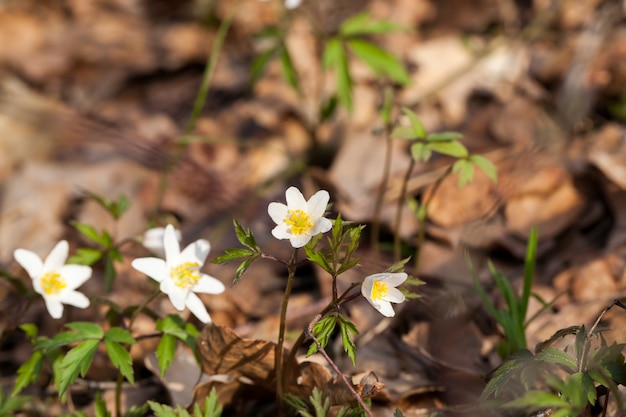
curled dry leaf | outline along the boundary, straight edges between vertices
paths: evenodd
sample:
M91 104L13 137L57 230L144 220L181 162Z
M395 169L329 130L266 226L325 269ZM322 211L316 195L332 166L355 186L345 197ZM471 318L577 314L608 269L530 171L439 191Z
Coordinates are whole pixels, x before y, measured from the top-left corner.
M275 387L275 343L261 340L239 338L230 328L209 324L204 327L198 340L199 352L203 370L209 376L222 375L227 377L225 383L220 383L215 379L197 386L194 393L196 403L203 404L205 398L215 386L220 398L224 404L242 404L242 402L259 401L273 398ZM313 362L304 362L299 364L295 362L283 364L283 369L289 372L285 386L288 394L306 398L311 395L313 388L318 388L334 405L345 404L355 400L351 393L340 378L333 378L331 374L323 365ZM369 373L360 382L352 387L364 398L370 398L379 394L384 386L373 373Z

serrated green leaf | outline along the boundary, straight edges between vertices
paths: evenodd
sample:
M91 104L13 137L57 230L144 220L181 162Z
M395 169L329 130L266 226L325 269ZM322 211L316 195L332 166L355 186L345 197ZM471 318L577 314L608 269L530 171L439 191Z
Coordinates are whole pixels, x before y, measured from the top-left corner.
M137 342L128 331L124 329L117 327L110 328L105 334L104 339L106 340L119 343L123 343L131 345Z
M426 146L427 146L433 151L443 154L458 158L464 158L468 156L468 152L465 146L461 143L457 141L451 141L449 142L428 142ZM472 166L472 172L474 167L468 163L469 166Z
M279 54L281 62L282 73L284 78L291 87L298 92L300 92L300 86L298 80L297 73L290 55L288 50L285 44L282 44L279 50Z
M421 142L415 142L410 148L413 159L418 162L423 161L425 162L429 160L432 154L431 149L425 144Z
M177 342L174 336L170 334L164 334L161 338L156 350L156 354L161 377L163 377L165 373L169 367L174 357Z
M236 270L235 279L234 277L232 285L236 285L243 275L251 265L254 261L258 259L258 257L254 257L244 261L240 264Z
M122 374L129 382L134 383L134 373L132 365L132 359L127 349L119 343L109 340L105 340L105 345L109 358L113 364Z
M255 252L259 252L260 251L257 245L251 230L248 228L246 231L239 222L235 219L233 219L236 235L240 243Z
M408 117L414 134L417 138L422 139L425 137L426 133L425 127L419 118L410 108L405 107L402 109L404 114Z
M166 405L157 403L152 401L148 401L149 406L156 417L190 417L186 410L181 410L177 411L171 407Z
M101 250L93 248L78 248L76 254L70 257L67 262L69 264L73 264L86 265L90 266L102 258L103 254Z
M256 252L246 249L226 249L224 253L215 258L212 262L216 264L221 264L229 262L233 260L250 257L251 256L255 256Z
M399 127L394 128L391 134L391 137L398 139L405 140L415 140L419 138L412 127L403 126L399 126Z
M31 383L39 379L43 364L43 352L35 350L32 354L29 359L20 366L17 371L17 377L15 381L15 385L11 394L11 398L20 393L23 389Z
M104 333L101 327L97 324L89 322L73 322L65 324L65 327L72 329L84 339L100 339L103 337Z
M91 339L83 342L72 349L64 356L59 365L60 375L59 382L59 396L63 396L66 391L75 381L79 374L84 377L90 366L99 344L101 340L95 340Z
M396 409L394 413L394 417L404 417L404 416L403 412L399 409Z
M322 253L309 248L308 246L305 246L305 252L309 260L319 266L327 272L332 275L334 273L333 269L328 262Z
M460 189L472 181L474 177L474 168L472 164L464 159L462 159L455 162L452 169L452 173L459 173L459 179L458 186Z
M76 228L78 232L88 239L102 246L107 247L108 239L99 233L97 232L95 228L87 224L76 221L72 221L69 223Z
M205 397L204 406L204 414L202 414L200 408L198 404L195 405L194 412L195 417L220 417L222 413L223 409L219 403L219 399L216 388L214 386L207 397Z
M342 341L344 348L344 350L353 363L353 366L356 366L356 346L353 339L352 334L358 334L358 331L354 325L354 324L347 320L342 316L338 314L339 323L342 335Z
M497 183L497 169L493 163L489 160L481 155L470 155L469 159L473 164L477 166L495 183Z
M552 347L549 347L536 354L536 359L545 362L552 363L564 366L573 370L577 370L576 362L570 355L563 351Z
M505 407L512 408L523 408L530 407L533 409L550 408L554 407L563 408L568 408L569 404L566 400L551 392L534 390L526 392L522 397L505 404Z
M384 20L376 20L372 19L368 12L363 12L348 19L342 24L339 30L340 34L346 37L365 35L390 33L391 32L408 30L408 28L393 22Z
M460 139L463 138L463 134L456 132L439 132L435 133L431 133L426 136L426 140L429 142L456 142Z
M346 41L354 54L368 65L377 76L385 75L394 81L402 85L410 84L410 78L403 64L393 55L381 48L371 43L361 39L350 39Z

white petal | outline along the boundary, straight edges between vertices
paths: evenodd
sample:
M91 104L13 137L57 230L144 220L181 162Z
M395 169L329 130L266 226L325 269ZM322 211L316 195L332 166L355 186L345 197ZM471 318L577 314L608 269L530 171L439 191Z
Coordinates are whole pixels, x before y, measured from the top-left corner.
M45 272L52 271L56 271L60 269L65 263L68 256L69 246L67 241L63 240L58 242L49 254L44 262L43 269Z
M371 276L367 276L361 286L361 292L364 297L371 303L372 302L371 298L371 294L373 286L373 280Z
M57 298L53 299L45 298L44 296L44 301L47 309L49 313L52 318L57 319L61 318L63 313L63 309L64 309L62 304Z
M210 251L210 244L207 240L203 239L199 239L186 247L181 254L179 260L180 263L192 262L193 263L198 263L199 267L203 265Z
M384 278L381 280L391 287L396 287L405 282L408 276L406 273L402 272L400 273L384 273Z
M224 292L225 288L224 284L217 279L211 276L206 274L202 274L200 279L197 283L193 288L193 292L212 294L219 294Z
M273 202L268 205L268 214L276 224L284 224L284 221L288 214L288 207L281 203Z
M169 296L172 290L175 285L168 276L167 278L161 281L160 286L160 291Z
M395 313L391 304L391 303L384 301L380 301L377 306L375 306L380 313L384 316L388 317L392 317L395 316Z
M180 250L180 246L176 235L174 227L170 224L168 224L165 229L164 236L164 248L166 256L166 261L169 266L176 265L179 263Z
M294 187L289 187L286 192L286 199L288 208L292 210L302 210L306 212L308 208L307 203L304 197L298 188Z
M165 258L164 243L165 228L161 227L157 227L148 230L144 233L142 242L143 246L157 255ZM178 241L181 242L181 235L180 230L176 229L175 232Z
M405 295L399 290L395 288L391 287L392 288L388 288L388 290L384 298L385 301L387 301L395 303L401 303L405 301L406 299Z
M293 9L298 7L302 2L302 0L286 0L285 3L285 7L288 9Z
M329 193L324 190L320 190L313 195L309 200L307 204L307 212L312 218L316 219L323 216L330 198Z
M59 297L59 301L65 304L73 306L79 308L85 308L89 307L90 303L89 299L82 293L75 291L66 291L61 293Z
M314 236L318 234L328 232L332 227L332 223L329 219L323 218L319 218L321 219L318 219L314 226L309 232L312 236Z
M169 272L165 261L162 259L151 257L145 258L139 258L135 259L131 262L131 266L135 269L145 274L156 281L161 282L168 276Z
M14 251L14 257L17 262L26 270L28 274L32 279L36 279L40 277L43 273L43 264L39 256L32 252L28 250L22 249L18 249Z
M291 244L294 248L299 248L304 246L311 240L311 236L306 234L301 234L303 235L290 235L289 239Z
M289 231L289 227L285 223L281 223L276 226L271 232L273 236L277 239L281 240L282 239L288 239L292 237L292 235Z
M66 280L67 288L73 290L79 287L91 277L92 273L91 267L83 265L76 265L73 264L69 265L65 265L56 271Z
M188 299L187 297L186 305L189 309L201 322L206 323L211 323L211 318L204 305L198 296L193 293L190 293Z
M173 284L170 288L168 295L174 307L179 311L184 310L187 298L188 298L189 292L187 289L183 289Z

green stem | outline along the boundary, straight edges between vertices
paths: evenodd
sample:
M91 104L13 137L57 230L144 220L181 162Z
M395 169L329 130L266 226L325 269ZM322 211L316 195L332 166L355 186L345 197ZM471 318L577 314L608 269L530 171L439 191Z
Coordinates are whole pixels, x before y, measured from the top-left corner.
M285 375L283 375L283 349L286 324L286 316L289 298L291 293L295 276L297 254L299 249L295 248L290 260L287 266L288 270L288 279L283 300L281 307L280 315L279 332L275 356L276 384L276 393L280 416L284 416L284 404L283 406L284 391Z
M154 300L157 296L161 294L161 293L160 289L158 289L140 305L137 308L133 313L130 318L128 327L129 331L131 329L134 322L137 317L146 307L150 302Z
M415 159L411 158L409 166L407 170L403 179L401 190L397 205L396 214L395 224L394 229L394 261L396 262L400 261L401 257L401 242L399 234L400 226L402 215L402 211L406 197L408 182L411 176L413 169L415 165Z
M417 274L420 260L421 250L425 240L426 221L428 217L428 209L435 195L442 183L445 178L449 176L452 172L452 164L437 180L434 185L432 190L427 200L423 203L422 210L423 215L420 216L419 221L418 240L416 246L414 258L414 273Z
M121 396L123 380L123 376L121 372L119 372L117 376L116 386L115 393L115 403L116 417L120 417L124 414L122 414L121 405Z
M182 156L184 151L191 140L191 134L204 107L209 89L227 32L232 22L239 3L239 0L233 6L226 17L221 23L215 38L206 64L205 69L199 90L194 103L191 114L179 143L181 145L174 159L166 167L158 187L154 213L157 214L163 199L171 170L178 163Z
M376 200L375 205L372 223L371 241L371 245L375 250L376 254L378 248L380 232L380 215L382 208L382 204L389 179L391 166L392 148L391 125L388 124L385 128L385 141L386 139L385 153L383 169L383 175Z

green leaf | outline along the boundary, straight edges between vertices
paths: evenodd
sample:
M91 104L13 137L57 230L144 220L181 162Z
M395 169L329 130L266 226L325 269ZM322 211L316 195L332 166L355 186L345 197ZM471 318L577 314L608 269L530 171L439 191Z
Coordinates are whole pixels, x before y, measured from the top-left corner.
M536 354L536 359L544 362L552 363L564 366L574 371L578 370L575 360L570 355L563 351L552 347L549 347Z
M400 126L395 128L394 128L391 134L391 137L398 139L405 140L414 140L418 139L418 137L412 127Z
M431 133L426 136L426 140L429 142L455 142L462 138L463 138L463 134L456 132L440 132L436 133Z
M392 122L391 117L392 109L393 111L394 92L393 87L389 86L385 88L383 95L383 102L381 107L380 114L382 120L385 126L390 126Z
M87 224L76 221L72 221L69 223L76 228L78 232L88 239L102 246L107 247L107 243L110 241L103 235L97 232L95 228Z
M390 21L380 20L373 20L370 16L368 12L363 12L348 19L340 26L339 33L344 36L347 37L362 35L381 34L399 31L404 31L409 29L406 27Z
M353 364L353 366L356 366L356 346L353 339L352 334L358 334L358 330L356 328L353 323L344 318L342 315L338 315L339 323L342 335L342 342L344 347L344 351L347 353Z
M233 260L250 257L250 256L254 256L257 252L252 251L247 249L226 249L223 254L215 258L212 262L216 264L221 264L229 262Z
M411 154L414 160L418 162L423 161L425 162L429 160L432 154L431 149L425 144L421 142L415 142L411 147Z
M536 254L538 242L538 231L536 227L533 227L530 232L525 258L525 262L523 278L523 289L519 304L521 319L525 321L526 314L531 292L534 275L536 259Z
M205 397L204 408L204 414L201 414L200 407L196 403L194 410L194 416L199 417L220 417L222 413L223 409L219 403L219 399L216 388L214 386L207 397Z
M36 325L31 323L26 323L19 326L19 327L25 334L27 338L32 340L36 338L38 334L38 329Z
M472 181L474 177L474 169L472 164L464 159L462 159L455 162L452 169L452 173L459 173L459 180L458 185L460 189Z
M309 260L319 266L327 272L332 275L334 274L334 271L322 253L310 248L306 244L305 248L305 252Z
M265 68L272 58L276 55L278 47L272 47L267 49L254 59L250 66L250 75L249 81L250 85L254 85L258 80L261 76Z
M281 62L281 65L283 76L287 82L292 88L298 92L300 92L300 86L298 80L297 73L290 55L288 50L284 42L279 49L279 54Z
M449 142L429 142L427 145L432 151L458 158L464 158L468 156L468 152L465 146L461 143L457 141L451 141ZM473 170L473 166L468 162L468 164Z
M337 109L338 101L337 95L331 95L328 99L324 101L320 108L320 122L326 121L330 119Z
M64 395L69 386L73 384L80 373L81 376L85 376L90 366L98 347L100 341L91 339L92 340L86 340L69 351L61 361L59 365L60 375L59 396Z
M161 377L164 376L172 361L174 357L176 348L176 337L170 334L164 334L161 338L156 350L156 354Z
M399 409L396 409L394 413L394 417L404 417L404 416L403 412Z
M369 42L359 39L349 39L347 43L356 56L365 62L374 72L377 76L385 75L394 81L402 85L410 84L410 78L403 64L394 56L383 49Z
M178 406L178 410L174 410L172 407L162 404L157 403L152 401L148 401L149 406L156 417L190 417L187 411L183 409L180 409L180 406Z
M325 69L335 69L337 82L337 96L342 104L351 112L352 106L352 80L349 71L348 61L343 47L342 42L339 38L334 37L328 40L325 47L323 59Z
M119 343L123 343L131 345L137 342L128 331L124 329L117 327L110 328L105 334L104 339L106 340Z
M69 328L75 331L84 339L101 339L104 335L102 328L98 325L94 323L88 322L72 322L66 324L65 327Z
M497 183L497 169L491 161L484 157L480 155L472 155L467 159L471 162L478 167L495 183Z
M425 127L419 118L410 108L404 107L403 112L409 119L412 129L414 133L417 138L422 139L425 137L426 133Z
M109 357L114 366L116 367L129 382L134 383L134 373L132 365L132 359L127 349L119 343L109 340L105 340L105 345Z
M103 253L101 250L93 248L78 248L77 253L69 258L67 263L70 264L88 265L88 266L92 265L103 257Z
M102 396L100 391L98 391L96 396L95 405L95 413L96 417L109 417L111 416L107 409L106 408L106 403L102 398Z
M506 407L515 408L524 408L529 407L533 409L552 408L552 407L563 408L568 408L569 404L566 400L551 392L534 390L526 392L521 398L512 401L505 404Z
M324 317L317 322L313 328L313 334L323 349L327 344L329 339L332 333L335 328L337 321L337 315L333 314ZM318 351L317 343L312 343L310 346L306 356L309 356Z
M15 385L10 397L13 397L20 393L23 389L31 383L39 379L42 370L43 362L43 352L36 350L27 361L26 361L17 369L17 377L15 381Z
M233 281L232 285L236 285L243 275L251 265L252 263L258 259L259 259L260 255L261 254L258 254L246 260L241 263L238 267L236 271L234 280Z
M261 252L257 245L251 230L248 228L246 231L239 222L235 219L233 219L236 235L240 243L255 252Z

